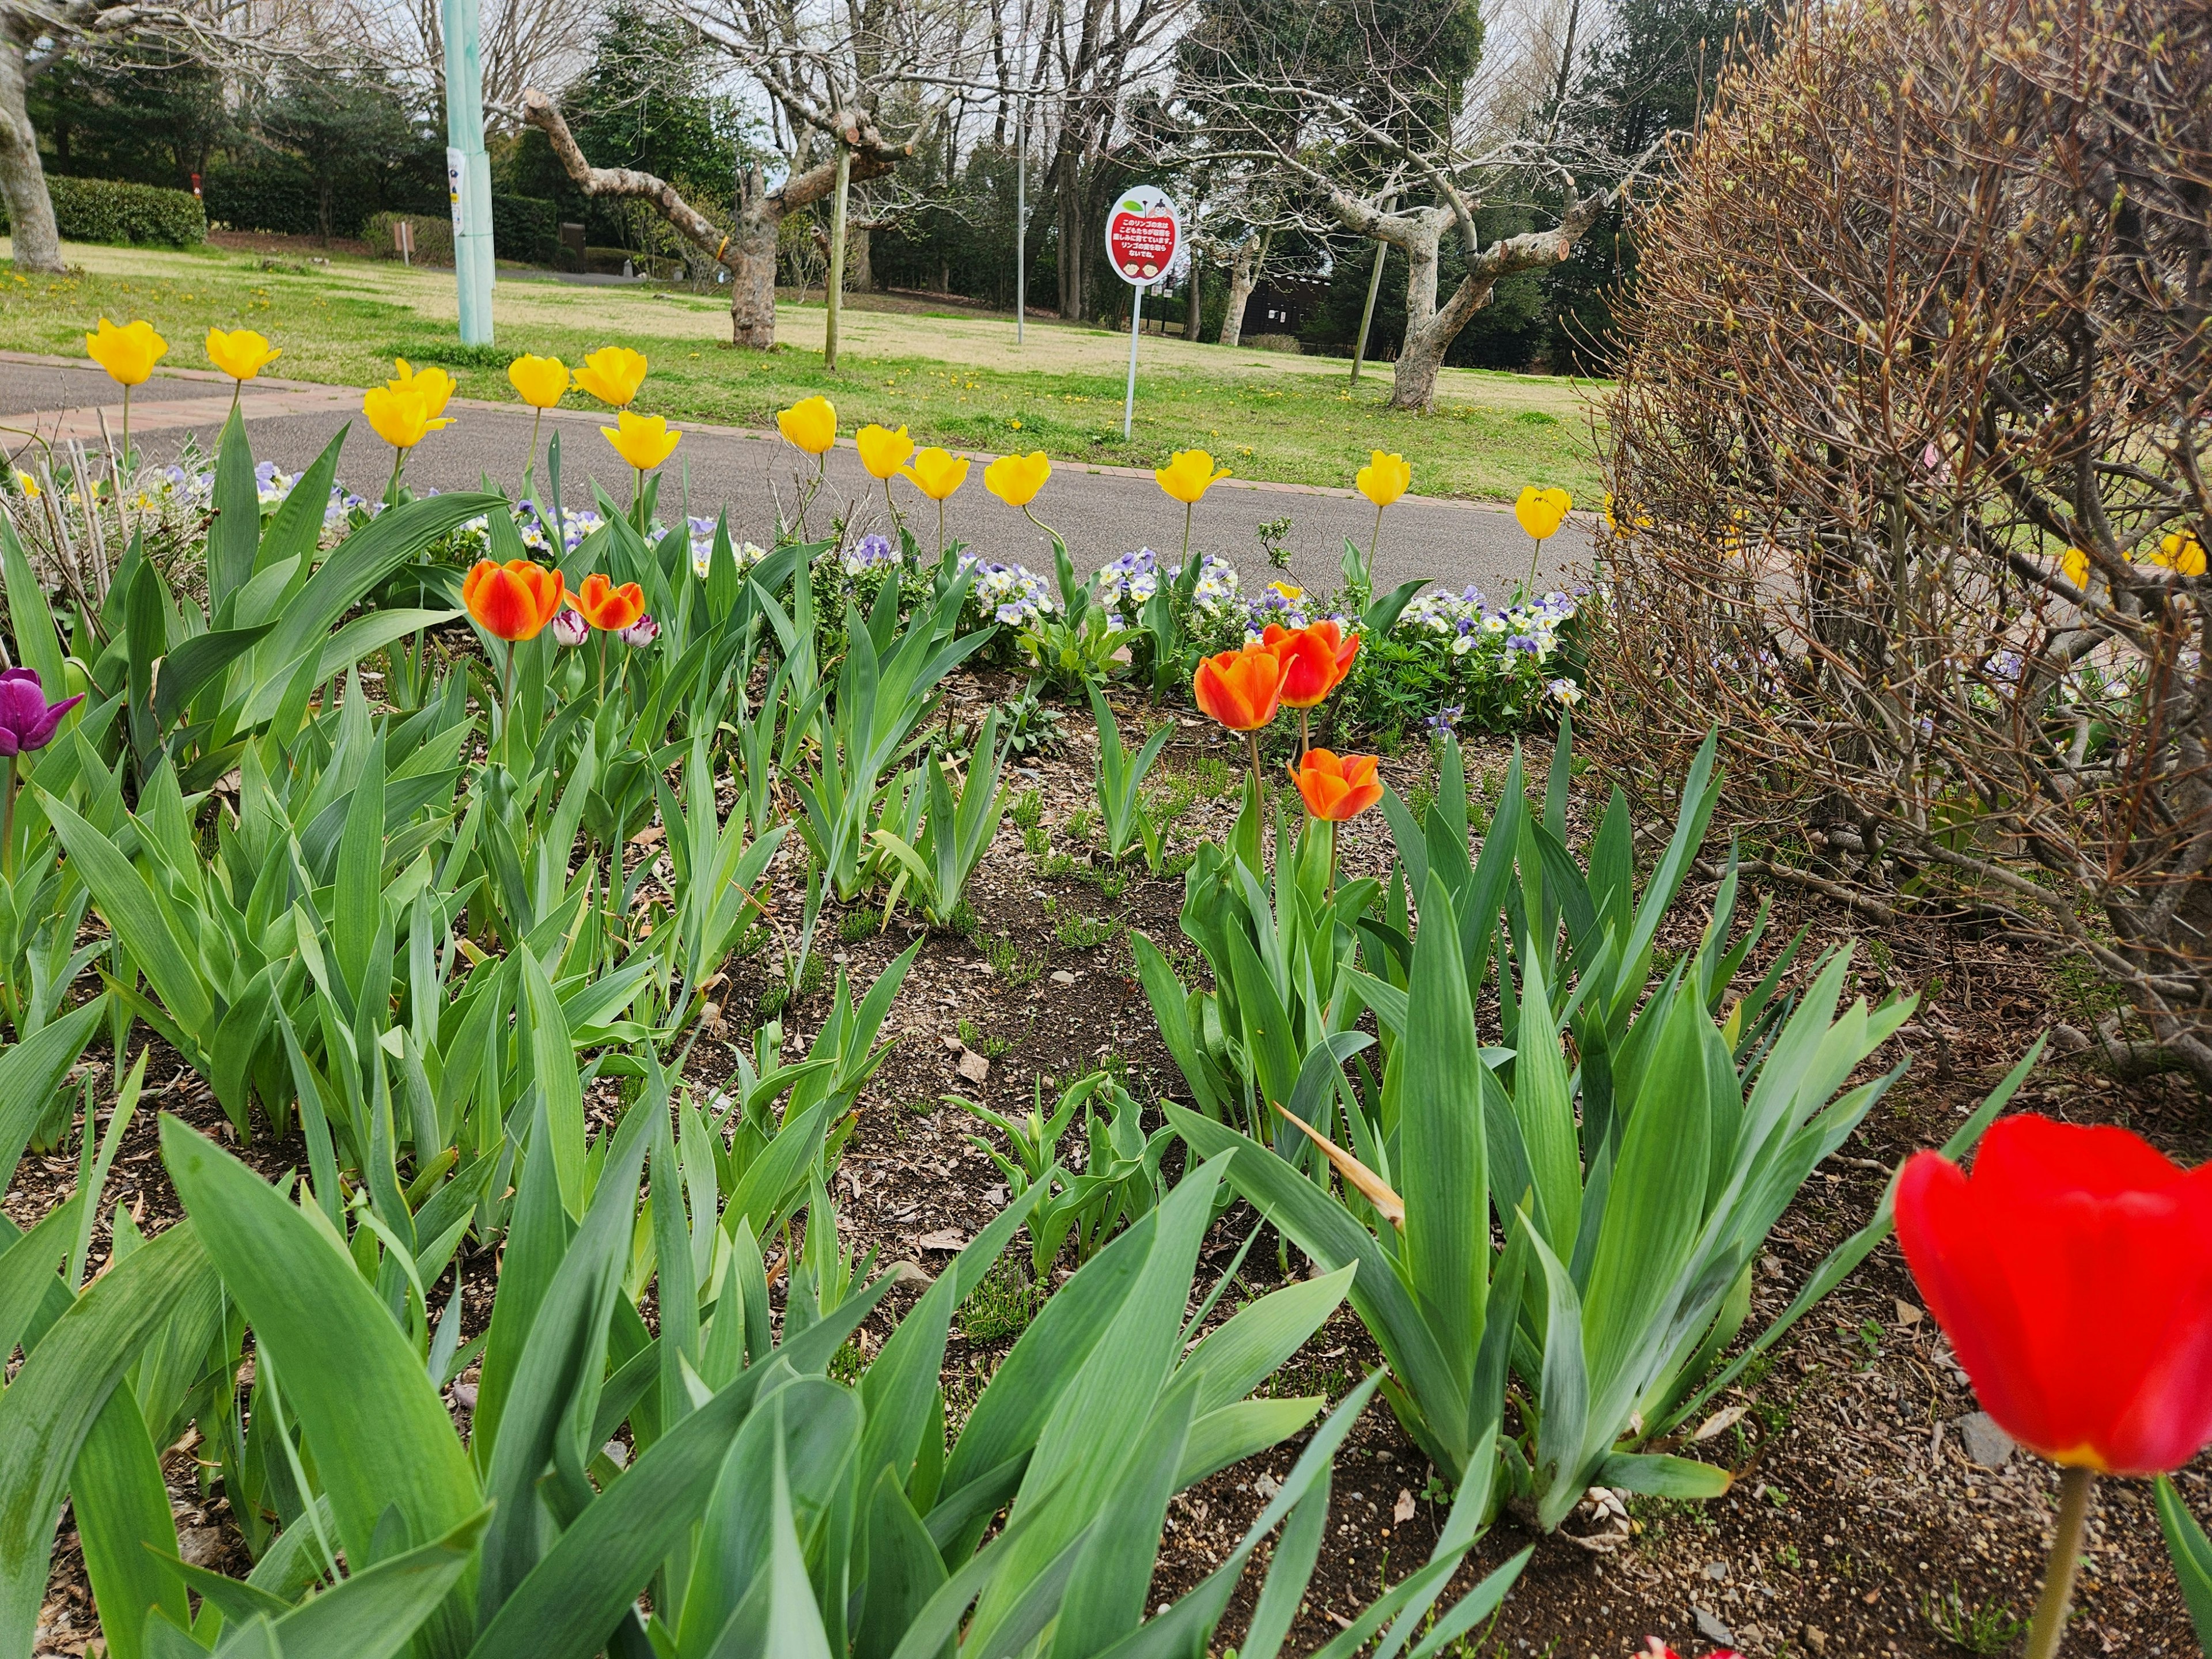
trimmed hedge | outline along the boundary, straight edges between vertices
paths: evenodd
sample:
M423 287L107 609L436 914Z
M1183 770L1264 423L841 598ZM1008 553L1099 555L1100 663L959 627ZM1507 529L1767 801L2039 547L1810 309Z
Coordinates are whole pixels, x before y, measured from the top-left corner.
M222 165L211 170L203 182L208 217L231 228L312 236L320 231L319 191L312 176L301 167L283 165ZM343 192L333 203L332 234L348 238L359 233L361 212Z
M498 258L539 264L554 264L558 258L558 204L549 199L495 193L491 202L495 254Z
M125 182L49 174L46 182L60 236L69 240L119 245L161 244L183 247L206 240L208 217L200 200L187 191ZM9 225L4 204L0 204L0 228Z

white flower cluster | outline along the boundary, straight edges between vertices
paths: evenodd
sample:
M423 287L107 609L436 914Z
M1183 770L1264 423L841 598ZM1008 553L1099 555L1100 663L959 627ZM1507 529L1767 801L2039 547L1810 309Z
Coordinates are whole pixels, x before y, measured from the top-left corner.
M978 620L987 617L1009 628L1036 627L1046 615L1058 611L1058 605L1049 581L1018 563L1003 563L963 552L958 557L958 569L975 572L965 609Z
M1153 550L1145 548L1121 555L1099 569L1097 597L1108 611L1110 624L1117 629L1133 626L1135 614L1158 592L1163 581L1171 583L1182 574L1181 564L1165 565ZM1224 559L1201 552L1200 575L1193 593L1193 605L1208 621L1218 621L1243 606L1237 573Z

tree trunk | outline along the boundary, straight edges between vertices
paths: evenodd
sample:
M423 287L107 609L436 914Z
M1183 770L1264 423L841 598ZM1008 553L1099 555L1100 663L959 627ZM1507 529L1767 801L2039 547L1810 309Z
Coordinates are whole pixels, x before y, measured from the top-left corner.
M771 210L768 200L748 192L738 225L721 258L731 271L731 316L732 344L743 348L767 350L774 347L775 337L775 287L781 215Z
M874 288L872 267L872 223L866 222L848 226L846 251L844 291L848 293L872 292Z
M1232 258L1229 286L1219 343L1231 348L1240 343L1244 311L1256 283L1260 266L1264 260L1272 236L1272 231L1258 236L1249 236L1237 248Z
M1055 203L1058 235L1057 262L1058 307L1060 317L1070 321L1085 320L1086 314L1086 242L1084 234L1079 166L1072 161L1063 168Z
M19 270L65 274L54 214L27 106L27 81L23 47L10 31L0 30L0 197L5 199L10 221L14 262Z

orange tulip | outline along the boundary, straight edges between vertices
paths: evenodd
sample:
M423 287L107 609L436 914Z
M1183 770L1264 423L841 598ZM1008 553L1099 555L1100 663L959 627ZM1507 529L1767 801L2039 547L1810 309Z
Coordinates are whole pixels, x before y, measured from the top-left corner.
M604 632L619 631L632 625L644 614L645 602L641 586L633 581L616 588L605 575L597 572L586 574L568 604L594 628Z
M477 562L464 580L464 604L474 619L495 636L513 644L534 638L562 607L565 586L560 572L544 568L526 560L510 560L503 565L488 560Z
M1250 732L1266 726L1273 720L1281 697L1282 664L1276 654L1262 644L1200 659L1193 684L1195 701L1200 710L1231 730Z
M1358 635L1346 635L1334 619L1326 619L1295 631L1271 623L1263 634L1262 647L1277 653L1282 663L1282 703L1304 711L1319 705L1342 683L1360 647Z
M1373 806L1382 798L1382 787L1376 777L1377 761L1374 756L1338 755L1323 749L1308 750L1292 775L1310 815L1329 823L1343 823Z

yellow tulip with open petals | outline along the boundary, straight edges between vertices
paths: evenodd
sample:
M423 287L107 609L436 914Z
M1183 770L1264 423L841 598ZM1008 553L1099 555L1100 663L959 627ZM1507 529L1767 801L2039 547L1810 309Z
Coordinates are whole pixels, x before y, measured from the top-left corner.
M906 425L894 430L873 422L860 428L855 436L856 446L864 466L872 478L886 483L897 474L916 451Z
M398 374L386 384L391 391L410 392L421 399L428 418L441 416L447 404L458 387L457 380L443 368L433 365L415 370L404 357L394 359Z
M1573 503L1570 492L1557 487L1540 489L1529 485L1523 489L1515 505L1515 515L1524 532L1540 543L1557 532Z
M1025 454L1012 454L998 458L987 465L984 477L986 489L1012 507L1024 507L1035 499L1051 474L1051 465L1048 456L1041 451Z
M1167 467L1155 469L1156 480L1165 493L1188 507L1194 505L1214 483L1231 475L1226 468L1217 470L1212 456L1203 449L1195 449L1174 453Z
M635 399L648 369L648 360L643 355L626 347L609 346L587 354L581 367L574 372L574 384L594 398L617 409L629 406Z
M127 388L143 383L150 375L154 365L167 350L167 342L144 319L135 320L118 328L103 315L99 320L97 332L86 335L88 355L118 383Z
M2205 550L2194 532L2184 531L2166 534L2160 540L2159 551L2150 556L2150 563L2173 570L2181 576L2203 576L2209 568Z
M422 393L413 389L387 386L370 388L363 394L363 413L380 438L403 452L417 445L428 433L453 424L453 419L434 415Z
M932 447L920 450L902 473L926 495L939 503L952 495L963 483L970 465L969 458L954 455L941 447Z
M1411 485L1412 468L1401 454L1376 450L1370 452L1370 463L1356 472L1355 485L1360 494L1380 510L1398 500Z
M837 417L834 405L825 398L817 395L805 398L790 408L779 411L775 418L782 437L805 453L820 457L836 446Z
M600 431L621 457L640 473L660 466L674 451L683 434L681 431L670 429L664 416L641 416L626 409L618 414L617 427L600 427Z
M262 369L281 355L281 349L272 346L266 337L253 330L241 329L228 331L211 329L206 337L205 348L208 357L216 368L240 383L256 378Z
M945 501L958 489L966 478L970 463L967 457L957 457L940 447L932 447L921 449L902 474L937 504L938 556L942 560L945 544Z
M526 404L540 410L556 406L570 385L570 373L560 358L526 355L518 357L510 363L507 374L511 384Z

